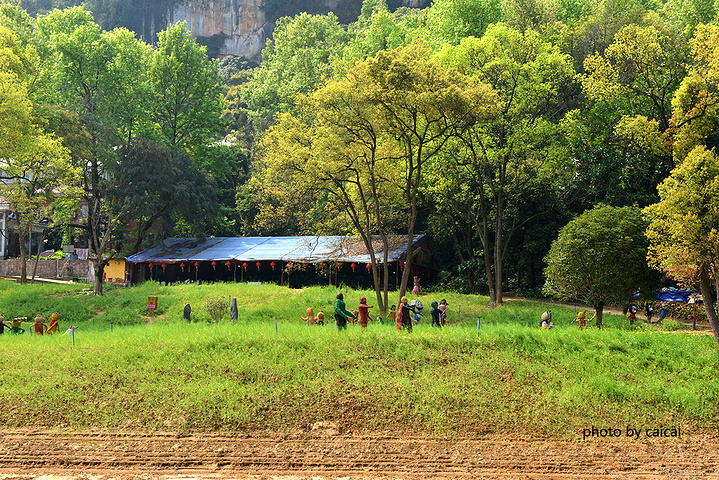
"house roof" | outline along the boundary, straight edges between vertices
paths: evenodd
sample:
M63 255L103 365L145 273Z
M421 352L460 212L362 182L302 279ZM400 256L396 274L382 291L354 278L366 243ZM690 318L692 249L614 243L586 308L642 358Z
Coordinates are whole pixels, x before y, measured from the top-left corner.
M125 258L130 263L149 262L164 262L169 263L203 261L267 261L272 260L289 261L298 261L312 263L323 261L370 263L370 257L364 244L359 237L341 236L304 236L288 237L217 237L200 240L192 238L168 238L161 244ZM406 251L406 236L388 236L389 248L388 260L395 261L402 259ZM378 263L382 261L382 244L379 236L373 236L372 240ZM414 246L423 239L424 235L415 235Z

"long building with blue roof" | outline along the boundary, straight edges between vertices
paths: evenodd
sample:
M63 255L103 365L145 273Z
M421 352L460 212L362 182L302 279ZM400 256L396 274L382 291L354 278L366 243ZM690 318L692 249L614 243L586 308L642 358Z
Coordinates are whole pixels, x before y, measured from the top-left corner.
M317 283L339 283L364 285L371 283L369 265L371 261L367 248L359 237L343 236L285 236L281 237L218 237L202 239L188 238L170 238L155 246L126 258L130 265L134 283L150 280L169 282L210 281L269 281L296 286ZM417 234L414 238L413 273L428 282L438 269L425 236ZM406 260L407 236L388 236L388 257L391 279L397 281ZM379 236L374 236L372 240L376 261L381 264L384 260L383 245Z

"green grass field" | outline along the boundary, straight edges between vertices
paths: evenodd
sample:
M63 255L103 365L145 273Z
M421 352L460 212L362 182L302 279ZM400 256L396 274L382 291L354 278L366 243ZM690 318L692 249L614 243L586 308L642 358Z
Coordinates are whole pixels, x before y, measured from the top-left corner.
M426 314L411 334L397 331L393 325L371 323L365 331L354 325L339 333L333 324L332 305L338 289L323 286L294 290L272 285L223 284L162 287L148 283L128 289L108 288L104 297L94 297L81 290L86 286L22 286L0 281L0 310L6 318L59 312L62 332L69 325L78 325L75 335L29 336L30 321L25 334L0 336L0 423L8 427L32 426L71 429L101 428L194 431L256 431L303 432L319 421L333 421L346 433L377 432L462 437L492 433L575 439L585 427L626 428L681 427L684 433L701 433L715 429L719 396L719 356L713 336L627 325L622 317L605 315L605 329L576 330L573 309L553 306L555 329L541 330L537 323L546 303L514 299L491 310L484 297L447 294L422 296ZM218 324L210 323L204 304L221 296L226 303L237 296L240 320L230 323L228 312ZM442 297L449 301L449 325L442 330L429 327L429 303ZM309 327L298 318L309 305L328 314L325 327ZM363 294L374 305L374 293L348 290L345 296L348 308L355 308ZM182 322L184 303L192 304L195 323ZM146 307L148 295L159 296L159 309L151 315Z

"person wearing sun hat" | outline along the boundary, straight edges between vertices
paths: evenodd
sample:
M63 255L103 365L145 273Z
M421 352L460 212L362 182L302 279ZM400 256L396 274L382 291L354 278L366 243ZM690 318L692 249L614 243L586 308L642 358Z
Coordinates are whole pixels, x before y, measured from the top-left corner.
M44 323L45 319L39 314L34 318L35 322L33 325L33 330L36 335L43 335L47 329L47 325Z

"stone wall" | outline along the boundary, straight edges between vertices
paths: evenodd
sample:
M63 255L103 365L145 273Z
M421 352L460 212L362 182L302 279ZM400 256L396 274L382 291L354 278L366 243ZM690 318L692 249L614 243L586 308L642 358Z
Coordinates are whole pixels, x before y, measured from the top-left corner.
M48 259L44 260L42 259L38 261L36 277L61 280L78 280L92 283L94 279L94 275L91 263L87 260ZM0 276L11 277L19 277L21 270L21 263L19 259L11 259L7 260L0 260ZM27 261L27 278L31 279L36 260L31 259Z

